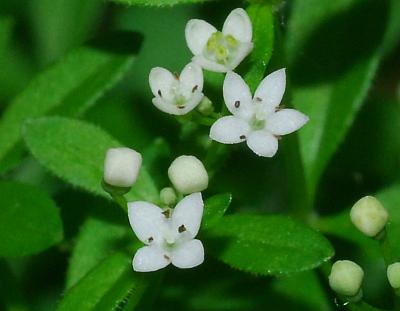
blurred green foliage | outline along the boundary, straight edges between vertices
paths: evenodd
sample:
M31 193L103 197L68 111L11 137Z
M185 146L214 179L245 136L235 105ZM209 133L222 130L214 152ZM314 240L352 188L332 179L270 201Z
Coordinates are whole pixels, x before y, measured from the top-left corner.
M101 0L2 0L0 4L0 295L0 310L154 310L335 310L339 308L354 310L377 310L365 304L358 306L338 306L326 283L327 260L335 252L335 259L352 259L364 267L366 278L363 287L366 302L380 309L393 309L396 302L385 277L385 266L378 243L363 236L352 227L348 217L349 208L360 196L377 193L393 219L387 229L394 260L400 260L399 232L400 113L399 77L400 67L400 2L396 0L319 0L255 1L118 0L114 3ZM188 122L184 126L153 108L147 75L152 67L159 66L178 72L191 58L184 36L185 23L192 18L204 18L220 28L228 12L235 7L246 7L254 23L255 51L238 69L254 88L262 77L278 68L287 67L288 85L283 104L295 107L310 116L310 123L296 135L282 139L278 156L272 159L259 158L241 146L215 147L212 158L206 158L208 128ZM206 262L198 268L184 271L169 267L163 271L144 276L133 272L130 263L135 250L140 246L129 226L126 215L101 189L102 165L105 149L121 143L143 153L145 168L137 187L129 194L130 198L157 201L157 191L169 184L165 173L173 157L182 154L194 154L206 160L214 174L207 192L205 226L200 233L206 248ZM206 73L205 91L217 107L222 106L221 86L223 75ZM284 275L276 272L293 272L321 265L318 269Z

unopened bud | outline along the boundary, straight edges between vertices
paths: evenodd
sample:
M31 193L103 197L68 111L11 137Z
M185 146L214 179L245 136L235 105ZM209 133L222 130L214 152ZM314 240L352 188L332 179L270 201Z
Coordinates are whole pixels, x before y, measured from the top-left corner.
M160 192L160 199L162 203L168 206L170 206L176 203L177 197L175 192L173 188L169 187L165 187L167 188L163 188Z
M214 112L214 108L212 103L210 99L207 97L205 95L200 103L197 108L200 113L206 116L207 116L213 113Z
M138 176L140 169L142 161L141 154L129 148L122 147L120 148L112 148L107 150L104 163L104 180L106 184L117 187L131 187L135 182Z
M351 261L347 260L340 260L342 261L337 261L333 264L329 278L329 285L336 293L349 299L357 297L357 299L361 299L361 287L363 279L364 273L361 267L355 263Z
M203 164L200 160L193 156L184 155L175 159L170 166L168 170L168 174L169 178L176 189L183 194L188 194L205 190L208 186L208 175L206 170Z
M390 285L395 289L400 289L400 262L396 262L388 266L387 271L387 275Z
M374 197L370 196L366 196L357 201L352 208L350 213L351 221L361 232L370 237L375 237L384 229L389 217L388 213L379 201Z

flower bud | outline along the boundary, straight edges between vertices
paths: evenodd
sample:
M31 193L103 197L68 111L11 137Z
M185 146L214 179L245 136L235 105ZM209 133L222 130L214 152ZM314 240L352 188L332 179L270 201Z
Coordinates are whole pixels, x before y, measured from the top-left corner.
M351 261L347 260L340 260L342 261L337 261L333 264L329 278L329 285L337 294L348 297L348 298L353 297L360 295L361 286L364 274L362 268L355 263Z
M386 210L382 205L375 197L369 196L365 196L355 203L351 210L350 214L351 220L355 226L359 230L366 235L370 237L376 237L384 228L388 220L389 215Z
M200 113L206 116L207 116L213 113L214 111L213 103L211 101L208 97L204 96L202 100L198 106L197 108Z
M160 198L162 203L168 206L170 206L176 203L177 199L176 193L175 193L174 189L170 187L165 187L167 188L163 188L160 192Z
M400 289L400 262L396 262L388 266L387 271L387 275L390 285L395 289Z
M203 164L200 160L193 156L184 155L175 159L170 166L168 170L168 174L169 178L176 189L183 194L186 194L203 191L208 187L208 175L206 170Z
M104 164L104 181L109 185L117 187L131 187L135 182L138 176L140 169L142 161L141 154L129 148L122 147L120 148L112 148L107 150L105 159Z

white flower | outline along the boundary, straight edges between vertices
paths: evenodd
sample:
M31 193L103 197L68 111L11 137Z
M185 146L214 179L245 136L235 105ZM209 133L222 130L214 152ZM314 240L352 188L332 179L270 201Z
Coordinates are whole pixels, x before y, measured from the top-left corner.
M168 170L168 175L170 180L176 189L183 194L187 194L191 193L198 192L205 190L208 186L209 179L208 174L202 162L197 158L193 156L183 155L175 159L171 164Z
M189 63L184 68L179 76L176 76L166 69L158 67L152 69L149 76L149 82L153 95L155 96L152 101L157 108L164 112L175 115L183 115L191 111L199 104L203 97L202 88L203 90L203 73L201 67L193 63Z
M278 147L278 139L281 135L285 135L294 132L303 126L310 119L295 109L278 109L285 90L286 81L285 70L281 69L267 76L263 79L255 92L253 99L249 87L239 75L233 72L228 72L225 78L223 89L224 100L228 110L234 115L222 117L213 124L210 130L210 138L221 143L228 144L233 144L247 141L248 147L258 155L266 157L271 157L276 154Z
M361 296L360 292L364 274L363 270L360 266L353 262L348 260L341 260L335 262L332 266L331 272L329 276L329 283L331 288L337 293L341 295L349 297ZM358 297L356 298L362 298Z
M389 218L389 214L379 201L375 197L369 196L365 196L355 203L350 212L350 217L352 222L357 229L367 236L372 237L376 237L385 227Z
M194 193L183 198L173 210L169 209L163 210L157 206L147 202L134 202L128 203L128 212L129 220L133 230L139 239L147 245L138 250L133 259L133 270L140 272L146 272L155 271L165 267L171 263L178 268L191 268L200 265L204 260L204 249L200 240L194 239L199 230L203 213L203 202L201 193Z
M197 19L193 19L188 22L186 26L185 33L186 40L189 48L194 55L192 60L205 69L217 72L226 72L235 69L240 63L251 51L253 47L252 38L252 25L250 19L245 10L238 8L230 13L223 26L222 32L218 31L215 27L205 21Z
M104 181L109 185L120 187L131 187L135 182L138 176L142 162L142 158L141 154L129 148L123 147L119 148L112 148L107 150L104 163Z

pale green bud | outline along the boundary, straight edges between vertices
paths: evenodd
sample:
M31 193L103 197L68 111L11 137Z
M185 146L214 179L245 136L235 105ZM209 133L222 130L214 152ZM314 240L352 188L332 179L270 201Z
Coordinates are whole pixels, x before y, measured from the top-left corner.
M388 266L387 271L387 275L390 285L395 289L400 289L400 262L396 262Z
M356 228L366 235L370 237L376 237L385 227L389 217L388 213L379 201L374 197L370 196L366 196L357 201L352 208L350 213L350 217L352 222Z
M208 97L204 96L202 100L197 108L200 113L206 116L209 115L214 112L214 108L212 103Z
M208 175L206 170L203 164L200 160L193 156L184 155L175 159L170 166L168 170L168 175L172 183L177 190L183 194L186 194L203 191L208 187Z
M333 264L329 278L329 284L332 289L338 294L349 298L354 297L361 298L360 292L363 279L364 273L361 267L355 263L351 261L347 260L340 260L342 261L337 261Z

